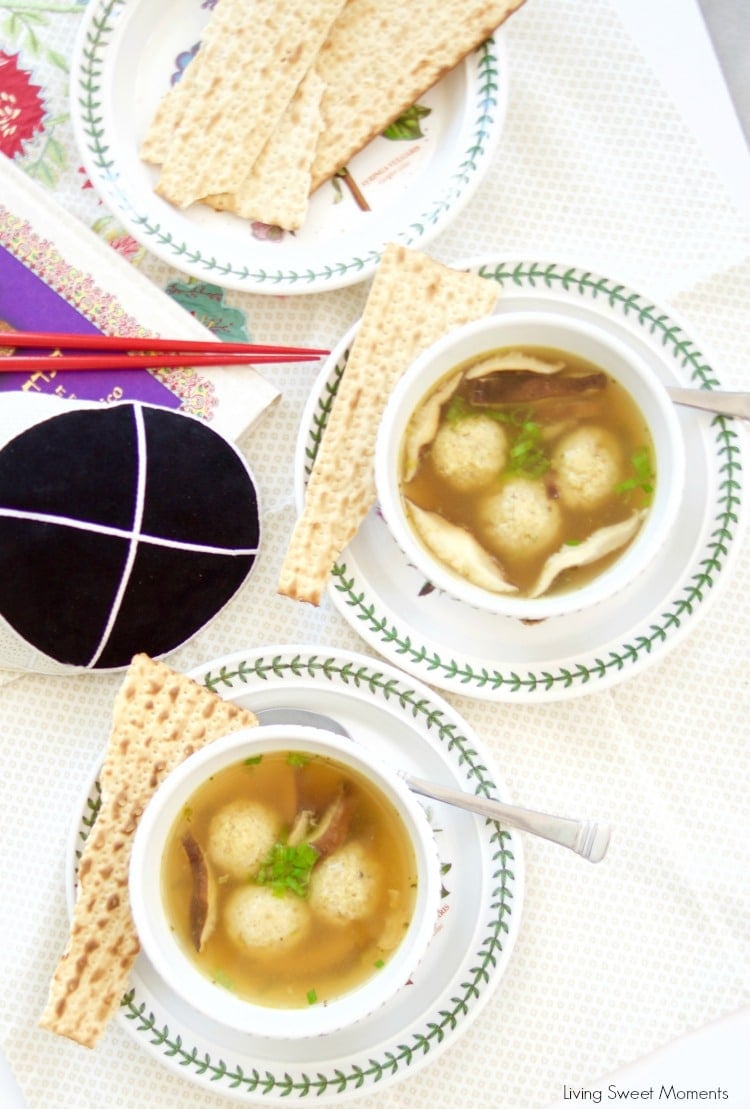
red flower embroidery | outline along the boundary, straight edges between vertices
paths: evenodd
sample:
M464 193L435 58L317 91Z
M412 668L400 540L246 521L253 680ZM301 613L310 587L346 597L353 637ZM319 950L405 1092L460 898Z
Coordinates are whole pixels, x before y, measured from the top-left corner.
M30 75L17 67L18 55L12 56L0 51L0 151L11 158L21 152L24 143L42 128L44 109L39 87L31 84Z
M122 234L115 237L110 240L110 245L120 254L129 259L136 257L141 248L139 244L133 237L126 234Z

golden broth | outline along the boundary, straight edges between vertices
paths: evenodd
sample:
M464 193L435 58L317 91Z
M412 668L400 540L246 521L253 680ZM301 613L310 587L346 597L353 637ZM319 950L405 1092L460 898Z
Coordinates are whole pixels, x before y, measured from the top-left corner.
M194 793L171 831L162 863L162 895L170 924L187 956L204 975L246 1000L271 1007L294 1008L323 1003L354 988L378 971L404 936L413 912L417 880L414 854L406 828L390 802L364 777L329 758L281 752L261 755L256 761L235 764L214 775ZM345 840L339 848L313 866L310 888L303 898L287 890L281 900L293 899L292 908L304 918L302 938L248 948L232 937L229 921L231 899L250 886L270 890L255 877L239 876L210 857L216 846L214 816L239 802L260 802L274 817L277 842L283 843L301 810L320 815L329 809L345 782L350 814ZM204 854L215 881L217 924L198 953L191 935L190 906L194 878L183 841L188 834ZM330 921L331 905L339 903L333 861L355 856L367 860L363 872L369 877L365 909L356 900L342 901L347 912L354 901L359 911L354 919ZM328 878L319 885L324 891L315 903L316 871L326 863ZM275 897L269 906L283 914L291 905L274 905ZM351 865L341 881L350 881Z
M521 596L530 591L550 555L564 546L576 547L599 529L615 524L648 507L655 482L655 454L650 432L642 413L626 389L589 362L552 348L526 347L522 354L549 363L565 363L554 376L562 381L583 375L598 375L598 386L567 396L476 405L469 394L477 385L465 376L478 361L510 354L511 347L487 353L451 370L415 410L406 433L405 443L432 395L457 374L463 375L451 397L442 404L437 436L422 448L416 473L406 479L407 448L404 444L401 466L401 492L406 499L468 531L495 559ZM447 425L480 415L496 421L504 432L506 453L485 484L476 489L460 486L438 469L436 444ZM561 494L561 460L572 433L586 428L595 430L603 442L612 444L612 457L619 460L610 487L596 504L565 503ZM532 542L505 536L500 541L493 529L493 508L509 483L524 495L533 491L544 512L555 518L545 537L543 526ZM557 578L548 592L558 593L582 586L620 556L622 547L587 566L568 568Z

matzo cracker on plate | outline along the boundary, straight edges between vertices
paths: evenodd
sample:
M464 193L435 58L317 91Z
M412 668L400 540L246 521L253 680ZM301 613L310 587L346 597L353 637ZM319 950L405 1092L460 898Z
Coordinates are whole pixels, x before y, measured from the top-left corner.
M132 842L140 815L163 778L194 751L226 734L258 723L254 715L143 654L135 656L115 699L112 727L100 776L102 799L96 821L82 852L78 872L78 889L67 946L54 972L40 1027L94 1048L119 1005L139 949L128 900L128 871Z
M418 354L451 329L489 313L497 298L497 288L481 277L447 267L422 253L389 243L374 277L362 319L327 423L306 492L303 511L294 528L279 578L278 593L318 605L335 559L354 536L375 500L373 458L379 422L389 395L397 381Z

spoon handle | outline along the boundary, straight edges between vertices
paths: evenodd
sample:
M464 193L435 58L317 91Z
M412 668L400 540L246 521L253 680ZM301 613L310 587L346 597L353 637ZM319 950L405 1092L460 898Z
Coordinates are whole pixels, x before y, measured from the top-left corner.
M592 821L582 821L540 813L443 786L399 771L400 775L412 791L427 797L474 812L523 831L529 832L566 847L591 862L598 862L605 856L609 844L611 832L609 827Z
M579 821L536 812L488 799L412 776L400 769L395 771L412 791L421 795L471 811L513 827L542 837L568 848L591 862L598 862L605 856L610 838L610 828L591 821ZM278 707L255 710L260 724L298 724L321 727L351 738L350 733L331 717L305 709Z
M679 404L710 411L722 415L750 420L750 392L713 391L690 388L669 387L667 391L674 402Z

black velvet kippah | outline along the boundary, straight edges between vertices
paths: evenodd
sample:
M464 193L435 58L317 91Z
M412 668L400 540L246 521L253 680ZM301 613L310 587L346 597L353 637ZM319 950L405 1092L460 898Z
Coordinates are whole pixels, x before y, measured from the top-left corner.
M133 403L66 411L24 430L0 450L0 614L23 641L47 657L67 666L106 670L126 667L138 651L157 657L177 648L207 623L236 593L254 565L260 538L258 499L253 477L238 450L200 420L165 409Z

